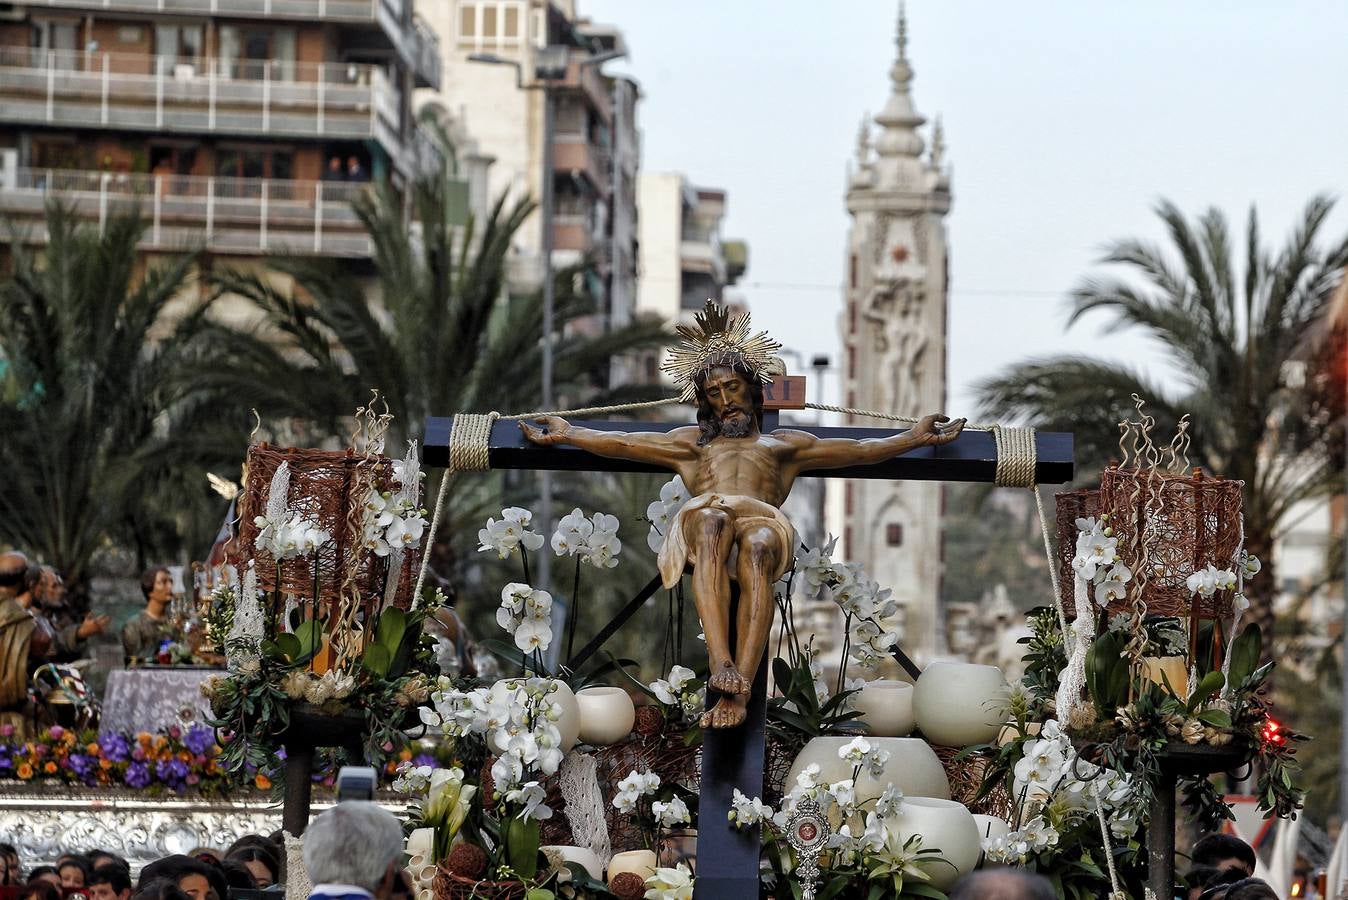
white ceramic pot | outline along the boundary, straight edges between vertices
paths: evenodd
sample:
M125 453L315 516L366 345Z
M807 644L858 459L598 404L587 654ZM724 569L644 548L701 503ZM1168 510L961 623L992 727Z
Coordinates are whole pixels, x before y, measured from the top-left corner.
M434 828L423 827L414 830L407 836L405 851L411 856L420 856L427 859L433 851L434 841Z
M575 696L580 715L579 737L582 742L594 746L607 746L621 741L631 733L635 720L635 708L630 695L622 688L607 686L582 688Z
M895 680L877 680L866 683L852 699L852 706L862 713L861 721L869 727L873 736L901 737L910 734L915 726L913 711L913 685L907 682Z
M981 855L981 839L978 824L966 807L954 801L919 797L905 797L898 814L889 826L897 835L900 841L905 841L915 834L921 836L921 849L939 848L941 858L950 864L935 862L925 863L923 868L931 877L931 884L939 890L948 891L961 876L973 870Z
M556 688L551 696L558 702L562 710L562 718L556 723L560 736L560 748L564 753L569 752L578 741L580 725L580 709L574 694L564 682L556 681ZM509 684L520 679L504 679L492 684L491 695L496 702L506 702L510 696ZM497 745L489 732L487 736L487 743L492 752L499 755L504 750Z
M949 784L943 767L929 744L921 739L897 737L866 737L870 743L887 751L889 756L881 776L873 776L864 767L857 780L856 788L858 799L876 799L891 782L907 796L950 798ZM796 757L786 780L787 791L794 788L797 775L813 762L820 766L819 780L824 783L832 783L852 777L852 764L839 758L838 751L852 741L851 737L828 736L811 739Z
M913 707L917 725L928 740L941 746L960 747L994 741L1007 717L1007 696L1009 688L1000 669L992 666L953 662L933 662L923 670L915 686Z
M618 875L627 872L635 873L644 880L654 873L657 864L655 851L647 850L632 850L615 854L609 862L606 875L607 883L611 884L613 879Z
M593 880L601 880L603 873L603 865L598 855L593 851L587 848L565 845L550 845L540 848L544 850L552 850L559 854L565 862L580 864Z
M1004 820L998 817L984 814L972 814L979 831L980 841L986 839L994 839L1004 837L1010 832L1009 824Z

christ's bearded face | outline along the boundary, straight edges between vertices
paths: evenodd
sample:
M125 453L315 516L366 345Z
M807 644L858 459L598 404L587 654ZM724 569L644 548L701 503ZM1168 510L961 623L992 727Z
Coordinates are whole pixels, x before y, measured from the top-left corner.
M701 384L701 392L715 417L717 428L722 436L734 438L745 437L752 433L754 426L753 402L748 381L732 368L718 366L711 369Z

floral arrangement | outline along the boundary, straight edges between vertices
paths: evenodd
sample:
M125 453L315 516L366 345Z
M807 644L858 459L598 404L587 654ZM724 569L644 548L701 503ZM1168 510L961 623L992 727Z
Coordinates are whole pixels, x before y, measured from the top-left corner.
M802 864L786 837L793 816L806 798L814 802L833 826L820 863L820 896L873 896L944 898L945 894L928 883L935 868L949 865L934 848L923 848L920 834L905 834L902 824L904 797L891 783L875 798L858 798L856 785L863 768L875 775L882 773L889 754L863 737L858 737L838 750L839 758L853 764L853 777L830 784L819 783L819 764L810 764L799 775L778 809L774 810L756 797L747 797L736 788L728 818L737 829L759 824L777 885L789 885L791 876Z
M365 445L351 454L364 462L356 470L349 507L340 511L364 552L345 552L337 571L323 572L320 553L333 537L302 511L304 499L292 497L288 460L280 462L271 479L264 513L253 520L257 530L251 549L259 555L227 573L211 597L206 623L228 657L228 675L210 679L201 690L209 698L220 740L219 767L241 779L268 770L298 710L309 716L352 717L349 727L363 736L365 758L378 768L408 745L404 725L416 719L413 709L428 698L438 670L432 647L423 639L422 624L444 601L437 591L427 591L398 607L403 555L418 548L425 535L425 511L419 505L422 475L414 442L403 460L391 461L392 488L377 489L372 473L381 453L390 417L365 413L358 435ZM312 558L312 592L291 593L284 588L282 562ZM389 556L391 561L371 570L384 573L367 597L356 590L363 567ZM256 557L274 560L277 572L274 591L259 591Z
M0 777L22 781L53 781L72 786L95 787L122 787L141 791L182 793L190 790L206 795L222 795L229 788L229 779L217 763L219 751L212 728L195 723L185 726L174 725L157 733L103 733L52 726L30 741L15 742L13 725L0 725Z

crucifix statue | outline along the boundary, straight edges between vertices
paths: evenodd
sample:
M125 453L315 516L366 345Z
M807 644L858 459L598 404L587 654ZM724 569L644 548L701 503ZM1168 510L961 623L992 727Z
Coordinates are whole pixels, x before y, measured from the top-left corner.
M528 440L539 445L568 444L603 457L648 463L678 472L692 495L671 525L659 555L659 569L665 588L673 587L691 564L694 600L704 630L709 660L708 689L721 697L702 717L703 727L732 728L744 722L748 697L771 630L774 608L773 585L791 565L796 544L794 528L780 509L798 476L804 472L878 463L917 448L947 444L959 437L965 421L929 414L908 431L874 439L822 438L805 431L782 428L763 433L763 383L770 380L771 353L781 346L762 333L750 337L748 313L733 317L709 300L694 327L680 326L681 343L664 367L683 389L685 399L696 400L698 424L661 433L602 431L576 426L554 415L519 424ZM737 582L740 590L735 647L730 646L731 581Z

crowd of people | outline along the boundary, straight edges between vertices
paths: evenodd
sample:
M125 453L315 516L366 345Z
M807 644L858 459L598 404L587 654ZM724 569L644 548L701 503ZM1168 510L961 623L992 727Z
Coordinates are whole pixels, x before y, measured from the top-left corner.
M65 900L70 897L97 900L262 900L267 896L281 897L285 886L284 850L280 832L269 836L250 834L240 838L224 850L206 846L151 862L135 874L123 858L103 850L63 854L52 862L24 871L15 846L0 843L0 889L15 900ZM315 818L305 833L303 860L312 900L412 900L411 882L403 867L403 833L398 819L372 802L343 802Z

